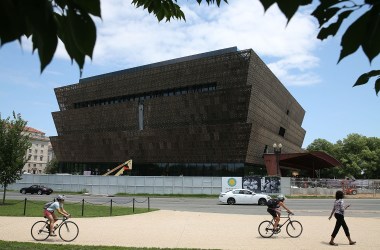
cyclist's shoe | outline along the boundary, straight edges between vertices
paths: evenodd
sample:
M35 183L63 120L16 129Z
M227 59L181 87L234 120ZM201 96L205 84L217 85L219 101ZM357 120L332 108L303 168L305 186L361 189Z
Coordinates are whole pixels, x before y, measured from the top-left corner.
M273 229L273 233L275 234L279 233L280 229L278 227Z
M54 233L50 234L51 238L52 237L58 236Z

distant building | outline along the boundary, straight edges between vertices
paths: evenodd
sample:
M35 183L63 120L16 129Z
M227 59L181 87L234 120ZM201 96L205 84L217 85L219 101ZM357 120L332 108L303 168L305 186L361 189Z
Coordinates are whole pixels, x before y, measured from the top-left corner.
M150 176L168 175L173 176L239 176L261 174L266 172L263 154L271 152L273 143L282 143L282 153L300 153L306 131L301 127L305 112L301 106L252 49L241 50L234 47L201 54L180 58L82 79L76 84L56 88L55 91L60 111L52 113L58 136L50 138L62 172L83 174L87 170L94 174L101 174L127 160L134 159L132 172L124 171L131 175Z
M44 173L46 167L49 160L48 156L50 140L45 134L45 133L33 128L29 127L25 127L25 132L29 133L30 140L31 146L26 153L29 159L22 169L22 173L23 172L34 174L39 174Z

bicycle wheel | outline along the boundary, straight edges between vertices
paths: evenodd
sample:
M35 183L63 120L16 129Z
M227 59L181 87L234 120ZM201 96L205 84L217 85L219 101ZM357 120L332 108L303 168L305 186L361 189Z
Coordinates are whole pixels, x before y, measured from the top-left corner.
M258 231L261 236L265 238L268 238L272 236L273 234L273 225L271 221L264 221L262 222L261 222L258 228Z
M46 240L49 236L49 223L46 221L36 221L38 222L34 223L31 229L31 236L37 241L42 241Z
M288 222L286 229L287 233L290 237L295 238L300 236L303 230L303 226L302 225L299 221L293 220Z
M61 239L67 242L68 242L72 241L76 239L79 233L79 229L75 222L69 221L65 221L67 222L63 222L59 229L59 235Z

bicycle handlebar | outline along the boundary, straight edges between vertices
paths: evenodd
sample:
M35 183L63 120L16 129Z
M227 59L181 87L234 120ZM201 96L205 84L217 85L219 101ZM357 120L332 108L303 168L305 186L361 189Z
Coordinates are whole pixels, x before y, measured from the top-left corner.
M292 213L288 213L287 216L280 216L280 218L290 218L291 215L295 215L295 214L291 212Z
M70 216L63 216L62 219L64 221L69 219L70 217L71 219L71 214L68 215Z

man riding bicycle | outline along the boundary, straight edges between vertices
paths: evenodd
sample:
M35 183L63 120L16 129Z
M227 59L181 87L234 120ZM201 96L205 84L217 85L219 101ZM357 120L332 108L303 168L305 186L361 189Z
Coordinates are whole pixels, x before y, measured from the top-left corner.
M273 200L273 204L274 205L268 206L267 212L272 215L275 222L274 225L274 230L275 232L278 231L278 225L280 220L281 212L281 207L282 207L287 210L287 211L289 214L293 214L285 205L284 203L285 199L284 195L280 194L277 198ZM269 202L267 203L272 203L272 202L267 201Z
M63 195L58 195L55 202L54 202L44 209L44 216L49 219L50 223L50 236L56 236L56 234L54 232L54 223L58 220L57 216L54 212L56 211L65 217L70 217L70 214L63 208L63 204L65 199L65 196Z

